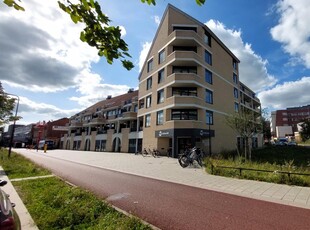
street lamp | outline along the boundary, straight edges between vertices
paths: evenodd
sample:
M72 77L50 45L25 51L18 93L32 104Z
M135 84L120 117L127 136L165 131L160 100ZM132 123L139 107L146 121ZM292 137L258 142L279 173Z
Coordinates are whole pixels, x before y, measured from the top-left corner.
M8 156L9 158L11 154L12 144L13 146L13 141L15 129L16 120L18 111L19 103L19 96L16 96L18 95L7 93L3 93L6 95L17 97L17 102L15 114L15 118L13 122L12 131L10 138L9 148L8 152Z

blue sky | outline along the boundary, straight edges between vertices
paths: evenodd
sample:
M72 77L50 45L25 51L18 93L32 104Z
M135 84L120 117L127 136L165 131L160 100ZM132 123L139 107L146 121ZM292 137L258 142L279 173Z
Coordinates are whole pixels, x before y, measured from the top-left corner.
M232 51L241 60L240 69L240 79L256 92L264 109L268 107L269 111L310 104L310 24L310 5L308 0L268 0L260 1L238 0L207 0L203 6L199 6L192 0L157 1L157 6L150 6L142 3L138 0L127 0L120 1L110 0L100 1L102 9L112 20L112 25L119 25L122 29L123 38L128 44L129 50L136 67L130 71L125 70L117 60L111 65L107 64L105 58L99 58L96 51L79 40L80 25L73 24L67 15L58 9L57 1L25 0L22 5L26 8L26 12L19 12L9 8L0 1L0 79L6 92L19 95L20 99L19 114L24 118L18 123L25 124L41 121L55 120L64 117L69 117L74 114L109 95L115 96L127 92L129 88L137 88L139 71L158 27L159 22L168 3L170 3L208 26Z

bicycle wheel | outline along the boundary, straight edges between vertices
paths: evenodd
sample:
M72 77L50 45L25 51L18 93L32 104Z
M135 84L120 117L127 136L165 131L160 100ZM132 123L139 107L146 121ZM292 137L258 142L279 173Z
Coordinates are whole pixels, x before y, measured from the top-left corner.
M189 160L187 156L185 155L181 155L178 159L178 161L182 168L183 167L184 168L188 166L189 164Z
M142 156L144 157L148 155L148 152L145 150L144 149L141 153Z
M201 156L198 156L197 161L197 162L202 168L203 165Z

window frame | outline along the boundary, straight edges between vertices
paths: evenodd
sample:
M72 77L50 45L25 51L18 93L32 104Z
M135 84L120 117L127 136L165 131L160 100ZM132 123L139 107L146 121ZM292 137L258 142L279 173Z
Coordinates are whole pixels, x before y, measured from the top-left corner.
M197 109L172 109L171 112L171 120L198 120L198 113ZM192 118L193 118L194 116L194 119L189 119ZM178 118L180 119L177 119Z
M157 93L157 104L159 104L164 103L165 99L164 93L164 89L160 89L162 90L158 90Z
M156 117L156 125L163 125L164 123L164 111L162 110L158 111L157 110Z
M206 93L205 98L205 102L209 104L213 104L213 92L210 90L206 89L205 91ZM210 98L210 102L209 100ZM211 96L208 96L209 95Z
M153 58L151 58L147 63L147 71L148 73L152 71L153 69Z
M165 51L165 49L161 50L158 54L158 64L160 64L164 62L166 58Z
M163 81L164 83L164 77L165 79L164 73L165 75L165 69L164 68L158 71L158 84L162 83Z
M152 96L150 95L146 97L145 109L146 108L150 108L152 103Z
M205 81L210 84L213 84L213 76L212 72L207 69L205 69ZM207 78L207 72L209 75L208 74L209 78ZM211 80L208 80L209 79Z
M147 77L146 86L146 90L150 90L152 87L152 76L148 78Z
M206 124L209 125L213 125L214 123L214 115L213 111L207 110L206 111Z
M146 114L145 117L145 127L150 127L151 125L151 114Z
M209 51L205 50L205 62L210 65L212 65L212 55Z

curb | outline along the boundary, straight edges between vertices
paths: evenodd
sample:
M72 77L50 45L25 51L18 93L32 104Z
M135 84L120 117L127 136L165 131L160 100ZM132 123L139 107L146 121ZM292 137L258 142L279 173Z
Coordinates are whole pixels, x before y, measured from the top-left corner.
M12 202L16 204L15 209L20 219L21 225L21 229L34 230L39 230L39 229L36 225L27 209L13 186L11 182L5 173L5 172L1 166L0 167L0 171L1 171L0 175L0 179L8 181L7 182L7 184L3 187L1 189L11 196L10 197L11 202Z

